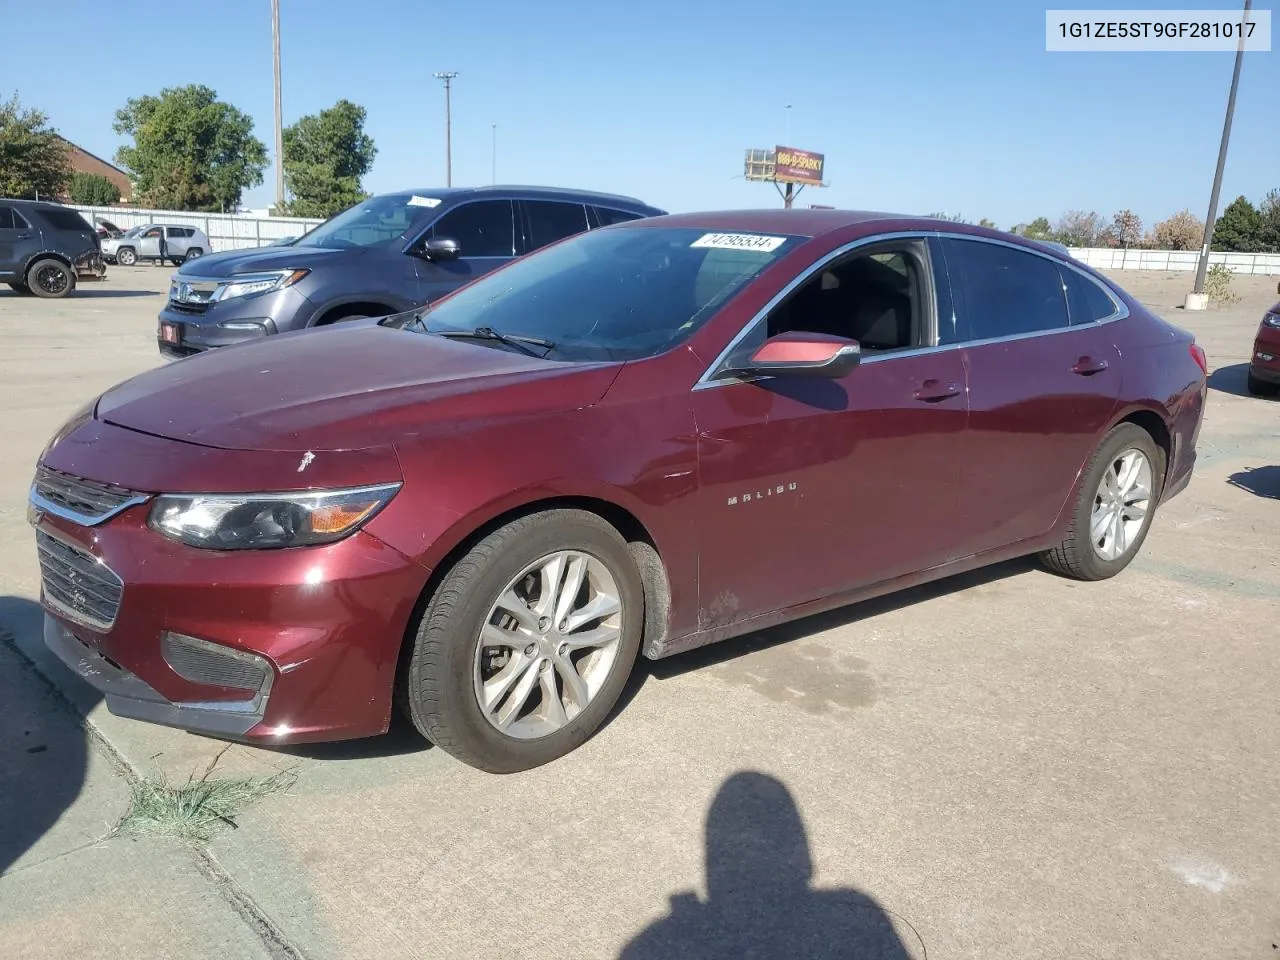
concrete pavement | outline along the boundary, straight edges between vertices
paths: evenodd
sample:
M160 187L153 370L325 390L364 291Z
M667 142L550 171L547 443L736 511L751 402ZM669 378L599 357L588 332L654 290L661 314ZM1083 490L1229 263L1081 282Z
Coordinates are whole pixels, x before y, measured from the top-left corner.
M1214 369L1199 466L1190 488L1159 513L1142 555L1122 576L1097 585L1070 582L1018 561L659 663L633 684L625 708L582 750L548 767L504 778L474 772L402 731L375 741L275 752L233 746L218 767L232 774L296 767L297 785L260 803L209 845L212 862L170 845L117 840L66 854L118 815L126 793L117 770L65 721L57 748L84 771L52 792L59 816L19 804L25 839L18 865L64 856L0 880L0 936L17 936L32 957L168 948L177 957L251 956L286 949L310 957L709 956L743 930L778 956L776 936L794 947L819 929L829 956L1114 957L1271 956L1280 933L1280 841L1274 829L1280 794L1274 632L1280 577L1274 546L1280 533L1280 404L1244 396L1243 364L1261 311L1276 299L1274 278L1236 278L1242 304L1197 315L1174 310L1191 277L1123 273L1124 284L1198 335ZM38 576L22 505L33 459L64 416L106 385L158 362L151 336L167 269L112 269L110 284L158 293L51 304L0 296L0 316L11 339L0 362L0 408L7 411L0 448L0 532L12 546L0 563L0 622L32 651ZM49 667L114 751L133 769L187 777L224 745L108 716L92 696ZM11 656L0 659L1 712L16 732L12 694L39 686ZM44 869L82 876L87 891L13 896ZM123 921L101 922L101 886L138 892ZM54 729L58 704L46 697L18 710ZM232 903L252 904L285 942L240 919ZM160 920L143 909L161 888L179 911ZM205 863L223 869L237 896L227 900ZM0 776L2 795L18 797L26 778Z

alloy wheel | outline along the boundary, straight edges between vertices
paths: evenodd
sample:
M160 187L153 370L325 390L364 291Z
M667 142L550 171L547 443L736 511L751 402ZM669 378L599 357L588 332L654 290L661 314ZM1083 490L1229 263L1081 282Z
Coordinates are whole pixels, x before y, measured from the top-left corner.
M1094 551L1103 561L1114 561L1123 556L1136 541L1142 530L1150 510L1153 485L1151 464L1146 454L1135 448L1129 448L1116 455L1106 469L1096 491L1090 521L1090 540Z
M616 664L622 637L622 604L616 579L602 560L581 551L560 551L535 560L510 581L493 604L476 643L473 667L474 693L482 714L493 727L508 737L525 740L539 739L559 731L585 710L604 685Z
M37 272L34 279L40 289L52 295L59 294L66 289L69 281L66 271L60 267L51 264L40 268Z

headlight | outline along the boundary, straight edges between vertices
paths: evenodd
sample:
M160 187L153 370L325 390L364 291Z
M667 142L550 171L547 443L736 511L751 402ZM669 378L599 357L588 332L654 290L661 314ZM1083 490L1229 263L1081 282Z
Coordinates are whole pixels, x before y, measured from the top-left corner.
M1280 328L1280 313L1267 313L1263 319L1263 323L1268 326L1276 328Z
M309 274L309 269L298 269L248 275L243 276L219 285L210 299L219 301L286 288L296 283Z
M149 515L149 525L161 534L192 546L217 550L278 548L321 544L336 541L354 532L389 502L401 485L393 484L329 491L303 491L275 494L162 495L156 499Z

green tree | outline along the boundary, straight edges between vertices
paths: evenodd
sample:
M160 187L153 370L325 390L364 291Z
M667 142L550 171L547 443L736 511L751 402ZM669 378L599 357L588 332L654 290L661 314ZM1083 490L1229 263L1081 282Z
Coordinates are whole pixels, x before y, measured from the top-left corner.
M1216 250L1238 252L1255 252L1260 250L1262 221L1259 212L1247 198L1241 195L1231 202L1215 222L1212 249Z
M285 181L291 197L288 208L291 215L326 218L365 199L369 195L361 188L361 179L371 167L376 153L374 142L363 130L366 114L364 108L343 98L333 106L316 114L305 116L282 131Z
M992 229L996 229L996 224L986 217L979 219L978 226Z
M73 176L69 191L70 200L74 203L93 206L106 206L119 202L120 192L114 183L104 176L80 172Z
M19 198L33 198L37 195L53 197L62 193L70 182L72 173L65 142L48 123L47 115L36 109L23 109L16 92L8 102L0 102L0 196Z
M1041 216L1036 218L1024 227L1022 231L1022 235L1030 239L1041 240L1047 240L1052 239L1053 232L1050 223L1046 217Z
M1273 189L1266 196L1259 207L1259 249L1264 252L1280 252L1280 189Z
M267 161L266 146L253 135L253 119L226 102L218 100L214 89L196 84L161 90L160 95L131 99L116 113L115 132L132 136L135 145L120 147L115 159L135 176L142 201L161 209L232 210L238 205L245 189L262 183Z

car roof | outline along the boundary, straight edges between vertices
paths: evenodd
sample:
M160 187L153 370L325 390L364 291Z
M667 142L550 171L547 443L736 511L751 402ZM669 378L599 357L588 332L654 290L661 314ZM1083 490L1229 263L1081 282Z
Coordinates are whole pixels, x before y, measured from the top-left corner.
M522 185L491 185L472 187L450 187L446 188L424 187L389 192L390 195L421 196L445 200L463 197L480 197L488 195L513 196L524 199L575 199L581 202L608 205L622 204L653 211L659 209L637 198L618 194L572 188Z

